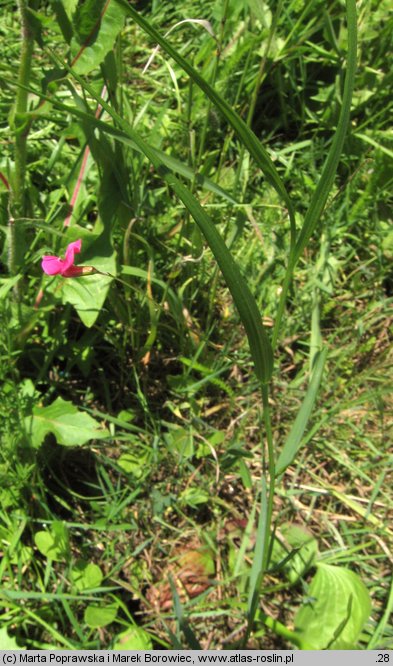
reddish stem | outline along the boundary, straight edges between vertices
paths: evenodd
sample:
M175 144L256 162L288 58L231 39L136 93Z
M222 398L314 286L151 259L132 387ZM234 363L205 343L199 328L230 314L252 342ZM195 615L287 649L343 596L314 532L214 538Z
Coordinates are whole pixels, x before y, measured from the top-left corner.
M63 226L67 227L70 225L74 207L76 203L82 183L84 178L88 157L90 153L90 149L87 145L83 155L82 162L75 187L72 196L70 203L70 211L64 222ZM98 119L102 111L102 106L98 104L95 115ZM105 97L107 89L105 84L101 92L101 97Z

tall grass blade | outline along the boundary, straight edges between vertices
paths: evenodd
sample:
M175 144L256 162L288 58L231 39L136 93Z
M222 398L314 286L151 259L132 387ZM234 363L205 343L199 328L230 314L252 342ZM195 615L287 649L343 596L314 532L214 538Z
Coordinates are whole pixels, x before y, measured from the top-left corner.
M327 349L324 349L316 356L311 379L305 397L284 445L277 462L276 469L276 475L282 474L293 461L301 445L303 436L317 396L327 355Z
M267 152L253 132L241 118L221 96L207 82L177 50L137 11L124 0L114 0L120 4L140 27L171 57L177 62L213 103L234 130L241 142L251 154L269 182L283 199L287 207L293 228L295 224L294 208L284 184Z

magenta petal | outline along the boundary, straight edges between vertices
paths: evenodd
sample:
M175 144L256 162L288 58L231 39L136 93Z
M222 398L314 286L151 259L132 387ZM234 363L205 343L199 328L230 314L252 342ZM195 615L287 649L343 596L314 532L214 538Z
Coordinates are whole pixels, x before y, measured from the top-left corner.
M74 266L74 255L81 252L82 239L73 242L68 245L65 254L65 259L61 259L55 256L49 256L47 255L43 257L41 265L44 272L49 275L55 275L60 274L67 277L73 275L82 274L78 268Z
M64 267L64 261L55 256L44 256L41 265L43 270L46 274L51 275L62 274Z
M76 253L80 253L82 242L80 238L79 240L73 242L68 245L66 251L65 255L65 259L63 262L63 272L68 270L74 263L74 256Z

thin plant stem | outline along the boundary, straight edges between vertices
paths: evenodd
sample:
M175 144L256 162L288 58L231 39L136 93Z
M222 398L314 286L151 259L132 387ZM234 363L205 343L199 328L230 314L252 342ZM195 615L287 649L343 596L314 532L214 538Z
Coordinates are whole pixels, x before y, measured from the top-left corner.
M287 627L277 620L276 620L264 613L260 613L258 616L258 620L262 621L264 625L274 631L274 633L295 645L299 648L303 650L310 650L313 648L307 644L297 633Z

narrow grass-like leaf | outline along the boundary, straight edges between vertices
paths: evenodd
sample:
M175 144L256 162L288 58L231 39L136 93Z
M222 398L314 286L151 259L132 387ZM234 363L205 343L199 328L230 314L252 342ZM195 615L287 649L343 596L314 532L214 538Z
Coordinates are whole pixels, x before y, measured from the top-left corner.
M122 6L133 19L169 56L175 60L214 104L234 130L239 139L251 154L269 182L283 199L287 205L292 225L296 225L293 206L284 184L267 152L253 132L230 105L205 80L192 66L143 16L124 0L114 0Z
M320 352L316 358L312 375L305 397L283 447L276 466L276 475L280 474L284 472L294 459L301 445L302 439L309 419L317 396L327 355L327 350L325 349Z
M215 257L234 300L243 324L246 331L255 367L256 374L262 383L266 384L270 379L273 367L273 356L269 339L261 322L261 316L255 301L237 265L213 223L202 207L189 190L182 185L172 174L168 174L167 180L193 217L206 239Z

